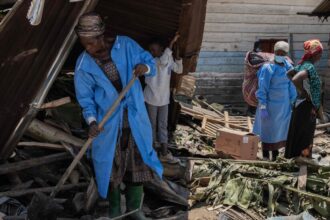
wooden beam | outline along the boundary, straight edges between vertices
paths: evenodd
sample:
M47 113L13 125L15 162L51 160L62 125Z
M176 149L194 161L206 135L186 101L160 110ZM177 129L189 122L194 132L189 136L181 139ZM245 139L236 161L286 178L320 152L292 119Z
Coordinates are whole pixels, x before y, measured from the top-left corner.
M41 141L45 141L53 143L61 142L62 141L79 147L83 146L84 142L85 141L81 139L67 133L61 130L47 124L39 120L35 119L34 119L29 126L25 134L37 140Z
M17 162L0 165L0 175L15 172L33 167L34 167L50 163L58 161L66 160L71 158L71 155L65 152L63 153L59 153L45 156L28 160L21 161Z
M330 123L326 123L324 124L320 124L316 126L316 130L317 129L327 128L330 127Z
M54 108L67 104L71 102L71 98L69 97L66 97L56 100L46 103L45 103L39 108L41 109L45 109Z
M19 190L3 192L0 192L0 197L6 196L11 197L17 197L25 195L32 194L36 192L40 192L47 193L52 192L55 187L44 187L42 188L38 188L23 190ZM83 188L88 186L88 183L80 183L78 184L71 184L63 185L60 189L60 191L65 191L70 190L76 188Z
M39 142L20 142L16 145L19 146L35 147L48 149L55 150L65 150L65 149L62 145L56 144L47 143Z

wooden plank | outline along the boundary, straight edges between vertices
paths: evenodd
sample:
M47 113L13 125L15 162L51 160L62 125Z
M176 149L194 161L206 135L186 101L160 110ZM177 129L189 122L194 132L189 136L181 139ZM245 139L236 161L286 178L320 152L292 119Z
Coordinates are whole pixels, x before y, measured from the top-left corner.
M307 33L305 34L293 34L293 41L298 42L303 42L309 39L313 39L315 38L319 39L324 42L327 42L329 39L329 33L319 34L311 33ZM330 23L326 23L329 24L329 25L325 26L326 29L327 27L328 26L330 27ZM325 51L323 52L327 52L329 51Z
M248 126L249 132L252 132L253 127L252 124L251 117L248 116L247 119Z
M39 192L48 193L52 191L56 187L44 187L42 188L38 188L23 190L16 190L4 192L0 192L0 197L6 196L9 197L17 197L30 194L34 194L35 192ZM63 185L60 190L63 191L65 191L77 188L83 188L88 186L88 183L80 183L76 184L71 184Z
M65 153L59 153L31 159L22 161L5 164L0 165L0 175L19 171L33 167L34 167L50 163L59 161L66 160L70 159L71 157L69 154L64 152Z
M204 32L203 42L213 42L234 43L238 43L243 41L250 42L254 42L260 39L284 39L288 38L288 34L287 33L283 34L279 33L242 33L244 32L238 33L216 32ZM329 39L329 34L323 33L303 33L301 34L293 34L293 42L303 42L309 39L317 38L326 43ZM324 25L324 28L330 28L330 25ZM239 55L245 57L245 53L243 53ZM203 57L203 52L201 52L200 57ZM213 53L212 56L206 56L209 57L214 57ZM231 54L230 57L231 57L235 56ZM233 22L228 22L231 23Z
M34 119L30 124L28 128L27 127L26 135L27 135L37 140L44 141L46 141L54 143L62 141L72 144L76 146L80 147L84 144L84 140L81 139L71 135L65 132L36 119Z
M202 50L211 51L247 51L252 50L254 45L250 42L246 42L242 41L242 42L231 43L213 42L203 42L201 48Z
M207 120L207 116L203 116L202 123L202 131L204 131L206 127Z
M209 58L203 59L199 59L198 61L198 65L210 65L208 64L215 65L225 65L244 64L244 61L245 57L225 57L219 58L215 57L211 57Z
M222 72L231 73L229 72L235 73L239 73L237 72L243 73L244 71L244 66L242 65L208 65L198 65L196 71L201 72L207 71L208 72Z
M304 190L306 189L307 179L307 165L300 165L299 171L298 182L298 186L297 186L299 190Z
M229 123L229 115L227 111L224 112L225 122L225 126L226 128L230 128Z
M37 142L20 142L16 145L18 146L31 147L35 147L48 149L55 150L64 150L64 147L62 145L56 144L45 143Z
M273 25L265 24L258 24L230 23L226 23L222 24L218 23L205 23L205 32L209 32L240 33L280 33L284 34L291 33L302 33L306 34L311 33L320 34L329 33L329 30L326 28L327 26L320 24L316 25L297 25L277 24Z
M266 5L262 4L258 5L252 4L227 3L213 3L211 2L207 4L207 13L224 13L241 14L239 15L246 14L251 14L272 15L292 15L297 13L298 12L302 12L306 11L308 12L312 11L315 7L307 6L301 6L271 5Z
M239 72L235 73L227 72L218 73L220 72L194 72L196 73L192 73L196 78L200 78L197 80L204 80L202 79L209 80L214 80L226 78L241 78L245 75L243 73Z
M67 104L71 102L71 98L69 97L66 97L56 100L46 103L45 103L39 108L41 109L54 108Z
M224 95L233 96L242 96L242 93L241 86L235 86L237 87L227 88L220 88L222 87L216 88L202 88L204 89L198 88L196 89L195 94L203 95L206 94L210 94L222 96Z
M210 12L206 14L206 23L234 23L257 24L271 24L269 25L278 24L301 24L305 25L314 24L320 24L320 20L316 17L312 17L297 15L292 14L292 15L281 16L268 14L270 15L256 14L242 14L241 16L237 16L237 14L225 13L217 13L219 12L213 13ZM325 27L330 26L329 24L325 23L324 25Z
M196 88L201 89L212 88L223 87L223 88L225 87L230 89L230 87L241 86L243 80L241 79L234 79L236 80L228 79L224 79L224 81L217 81L215 82L211 80L209 81L203 80L199 81L196 85Z
M323 0L299 0L281 1L277 1L277 2L266 0L208 0L208 3L231 3L250 4L257 4L268 5L272 5L276 4L276 5L295 6L299 6L297 5L306 6L310 6L314 8L317 4L318 4Z
M199 55L199 58L217 57L245 57L246 53L246 51L241 52L237 52L225 51L227 52L221 51L201 51ZM220 34L228 34L226 33L219 33ZM218 33L214 33L214 34L218 34ZM204 34L207 33L206 31Z
M210 51L202 50L199 55L199 59L212 58L216 58L216 57L220 58L233 57L241 57L245 58L245 56L247 51ZM301 47L300 49L297 49L293 51L293 56L296 57L298 56L299 58L302 56L304 52ZM325 58L323 59L329 58L329 52L326 50L323 51L322 59ZM321 35L319 34L315 34L309 38L305 38L306 41L306 39L315 38L319 38L317 37ZM213 33L216 34L218 33ZM221 32L220 34L222 34ZM303 42L302 40L301 42Z
M204 41L202 44L202 50L209 51L247 51L252 50L254 45L254 41L248 42L250 41L232 42L234 43L222 42L208 42ZM229 57L225 59L209 58L203 62L207 64L231 64L234 62L238 62L243 63L244 61L244 57L234 58ZM303 42L293 42L292 44L293 50L301 50L303 47ZM327 41L323 41L321 42L324 46L325 50L328 50ZM330 27L329 25L329 29L330 31ZM214 60L216 61L218 62L214 62Z
M276 38L280 39L284 39L288 38L288 34L286 33L249 33L239 32L235 33L225 32L205 32L203 42L219 42L232 43L245 41L250 42L254 42L260 39L276 39ZM245 52L244 54L243 52L241 56L245 56Z

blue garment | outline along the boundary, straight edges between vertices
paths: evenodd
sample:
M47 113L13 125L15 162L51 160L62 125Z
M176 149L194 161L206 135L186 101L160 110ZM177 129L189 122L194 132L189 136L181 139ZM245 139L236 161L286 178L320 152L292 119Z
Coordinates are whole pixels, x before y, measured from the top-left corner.
M145 164L147 165L162 178L163 168L152 146L152 130L150 122L144 102L143 92L139 80L136 81L126 95L124 99L104 126L104 130L94 140L92 144L92 156L98 189L101 196L106 199L110 178L117 140L120 135L124 107L128 109L128 118L132 134ZM99 123L100 122L119 95L115 88L91 56L85 50L79 57L76 64L75 75L75 87L77 99L83 110L83 115L86 120L91 117L95 117ZM150 68L150 72L147 76L154 76L156 72L155 62L152 56L140 47L136 42L129 38L124 36L117 36L116 40L111 51L111 57L117 68L120 76L123 87L125 87L133 76L133 69L138 64L147 64Z
M264 64L257 73L258 79L258 89L255 93L259 103L256 113L254 125L253 129L253 133L260 136L261 141L264 143L276 143L282 141L286 141L291 117L291 112L292 106L297 96L295 87L291 81L286 77L286 72L294 67L290 64L286 60L283 67L275 63L273 64ZM265 106L268 112L268 117L264 119L261 118L260 113L262 107Z

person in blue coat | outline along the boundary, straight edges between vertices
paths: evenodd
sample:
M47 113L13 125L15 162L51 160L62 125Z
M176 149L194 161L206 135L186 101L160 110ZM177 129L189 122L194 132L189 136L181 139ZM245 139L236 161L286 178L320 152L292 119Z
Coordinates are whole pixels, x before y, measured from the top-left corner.
M85 50L79 57L76 64L74 81L77 99L82 108L84 118L89 126L89 137L95 137L91 150L98 190L101 197L109 199L110 207L109 216L112 218L121 215L120 191L119 186L123 181L127 187L125 191L127 211L131 211L139 208L143 192L143 183L151 180L155 174L162 178L163 168L152 145L152 129L144 102L143 91L139 79L135 82L113 114L105 124L103 130L98 130L98 124L102 119L118 97L119 93L128 83L132 79L133 75L151 77L156 73L155 61L151 55L140 47L135 41L125 36L118 36L114 39L106 39L104 35L104 25L100 16L95 13L89 13L81 16L75 30ZM132 215L132 219L146 219L143 212L139 211Z
M280 41L275 44L274 49L275 56L274 63L268 63L263 65L257 73L258 79L258 89L256 92L256 96L258 100L258 103L253 130L254 134L259 135L262 143L263 155L264 159L270 159L270 151L272 151L272 160L275 160L279 153L279 149L286 146L286 142L288 133L289 125L291 117L292 107L297 95L295 87L285 73L294 67L284 58L289 53L289 47L288 42Z

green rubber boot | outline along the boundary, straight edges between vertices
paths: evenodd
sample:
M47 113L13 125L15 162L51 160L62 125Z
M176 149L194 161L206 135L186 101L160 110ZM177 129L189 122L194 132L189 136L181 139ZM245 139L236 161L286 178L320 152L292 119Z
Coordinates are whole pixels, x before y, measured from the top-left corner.
M121 210L121 195L119 187L118 187L114 189L113 188L111 192L109 188L108 202L109 200L109 216L110 218L114 218L119 216L122 215Z
M140 208L143 192L143 186L141 185L135 186L131 185L128 185L126 191L126 200L127 212L129 212ZM146 217L143 212L141 209L140 211L136 212L128 217L130 217L130 219L139 220L151 220L151 219Z

